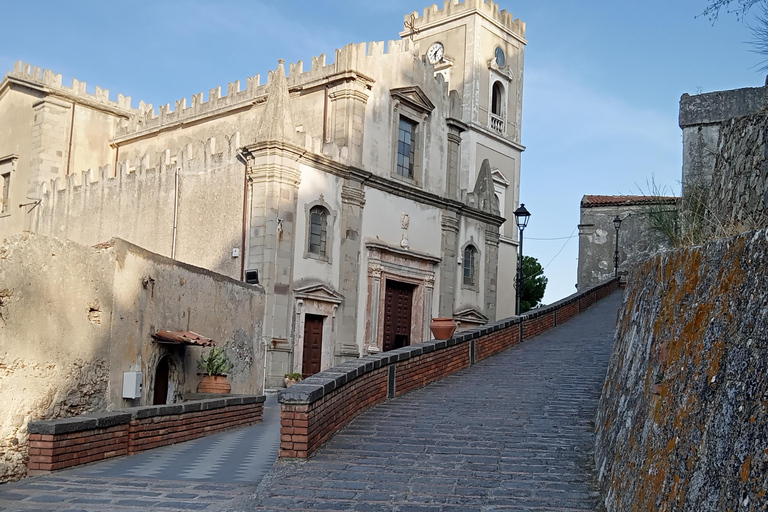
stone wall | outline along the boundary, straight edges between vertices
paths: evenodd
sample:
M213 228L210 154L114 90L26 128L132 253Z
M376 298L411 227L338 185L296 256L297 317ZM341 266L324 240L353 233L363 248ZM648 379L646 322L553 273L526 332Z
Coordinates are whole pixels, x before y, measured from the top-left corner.
M24 476L28 437L26 427L29 421L67 417L95 411L151 404L153 400L154 374L160 358L170 356L172 399L194 390L198 380L195 361L203 349L160 346L150 336L156 330L192 330L220 342L235 365L230 375L234 393L262 393L264 351L260 341L264 291L212 272L176 262L117 239L93 248L58 239L26 233L7 238L0 247L0 482ZM122 380L124 371L142 371L144 393L139 400L122 399Z
M710 232L720 236L729 232L739 232L768 226L768 215L766 215L766 192L768 192L768 170L766 159L768 148L766 144L768 118L767 114L755 114L731 119L721 124L716 156L707 203L706 226Z
M670 510L722 511L729 510L766 510L768 503L765 482L768 466L768 322L765 312L768 308L768 231L762 230L656 256L637 267L630 276L619 318L615 345L597 416L596 465L607 511Z

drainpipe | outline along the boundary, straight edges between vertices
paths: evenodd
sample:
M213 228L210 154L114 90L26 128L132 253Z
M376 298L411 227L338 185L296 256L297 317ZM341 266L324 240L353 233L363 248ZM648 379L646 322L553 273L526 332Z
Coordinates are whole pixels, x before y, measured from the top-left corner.
M175 259L177 235L178 207L179 203L179 196L178 192L179 186L179 175L180 167L177 165L175 175L174 198L174 213L173 230L172 241L171 258Z
M72 148L73 136L74 123L75 117L75 109L76 103L72 102L72 109L71 120L69 141L68 150L68 157L66 171L67 177L70 173L71 157Z
M244 164L245 168L244 174L243 201L242 229L241 238L241 281L245 281L245 270L246 242L247 219L248 207L247 209L249 195L248 194L248 187L249 183L248 176L248 162L247 158L252 155L247 149L243 148L238 151L236 156L239 161Z

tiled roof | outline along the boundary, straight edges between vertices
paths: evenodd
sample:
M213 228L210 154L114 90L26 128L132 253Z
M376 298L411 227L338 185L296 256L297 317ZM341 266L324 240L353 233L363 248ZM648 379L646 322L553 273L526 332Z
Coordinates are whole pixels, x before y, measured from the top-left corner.
M654 204L675 204L679 199L678 197L666 196L614 195L616 196L602 195L584 195L581 201L581 207L585 208L609 206L630 206Z
M161 330L156 332L153 337L157 343L168 344L190 345L208 347L218 344L213 340L190 331L165 331Z

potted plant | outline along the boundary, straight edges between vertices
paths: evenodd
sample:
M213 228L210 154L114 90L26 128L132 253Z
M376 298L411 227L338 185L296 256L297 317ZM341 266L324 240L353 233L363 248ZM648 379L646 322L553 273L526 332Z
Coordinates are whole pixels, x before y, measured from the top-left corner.
M286 387L289 387L302 379L302 377L301 373L295 372L293 373L286 373L285 376L284 380Z
M231 386L227 379L226 373L234 367L230 362L225 354L223 349L215 347L210 349L207 355L201 355L197 362L199 368L205 373L197 388L198 393L228 394L231 390Z

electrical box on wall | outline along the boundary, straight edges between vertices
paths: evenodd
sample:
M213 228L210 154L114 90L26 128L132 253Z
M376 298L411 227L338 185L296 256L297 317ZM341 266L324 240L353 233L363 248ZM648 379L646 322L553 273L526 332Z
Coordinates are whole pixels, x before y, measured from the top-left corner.
M232 253L231 251L232 258L236 258L240 256L240 249L238 248L232 248Z
M134 399L141 398L142 388L142 372L124 372L123 385L123 398L130 399Z

